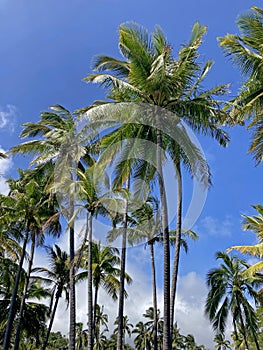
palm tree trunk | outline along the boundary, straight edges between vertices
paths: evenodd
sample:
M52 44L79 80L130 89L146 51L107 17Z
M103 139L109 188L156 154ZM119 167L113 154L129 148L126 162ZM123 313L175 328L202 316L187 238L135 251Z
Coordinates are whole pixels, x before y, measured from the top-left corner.
M177 182L177 192L178 190L177 199L177 218L176 235L175 250L174 257L174 261L172 277L171 295L170 314L170 323L171 335L172 333L174 321L175 305L175 300L177 287L177 283L179 266L180 253L181 239L182 214L182 176L181 172L180 159L176 166Z
M242 311L240 305L239 306L240 320L242 332L244 339L247 350L249 350L248 342L247 340L246 329L243 319L242 315Z
M153 329L154 341L154 350L158 350L157 334L158 330L157 310L157 302L156 283L155 263L154 250L154 243L152 242L148 245L150 245L151 263L152 267L152 279L153 297L153 301L154 321Z
M4 339L3 350L7 350L9 349L11 334L13 323L13 322L15 315L15 307L20 278L23 266L24 259L26 254L26 246L28 241L29 235L29 224L28 222L27 226L23 244L22 252L17 272L14 288L12 295L12 297L8 316L8 320Z
M97 344L98 342L99 331L98 333L96 330L96 318L97 320L96 314L96 310L98 295L98 285L95 285L94 295L94 299L93 314L94 314L93 321L93 327L94 335L96 339Z
M59 290L57 290L56 294L55 303L52 312L50 320L49 325L45 339L44 343L42 347L42 350L45 350L46 348L48 343L49 337L53 324L56 312L59 300L61 296L61 291Z
M88 241L89 239L88 252L88 350L92 350L93 348L93 336L94 332L93 325L93 308L92 304L93 300L92 295L93 294L92 287L92 213L90 213L89 218L89 236Z
M118 324L117 345L117 350L123 350L123 325L124 303L124 290L125 292L124 284L125 280L126 256L126 251L127 231L128 209L128 199L126 199L125 205L125 209L123 221L123 225L122 246L121 256L120 271L120 284L119 295L118 316ZM127 191L129 191L130 185L130 178L129 176L126 183L126 187Z
M253 337L256 347L257 350L261 350L260 349L257 338L256 333L255 335L254 330L252 333Z
M23 290L22 300L21 301L18 320L16 331L16 334L14 346L14 350L18 350L19 349L20 335L22 323L23 315L26 299L29 282L31 273L34 256L35 246L35 238L36 240L35 233L32 236L32 240L30 256L28 266L26 278Z
M75 249L74 244L75 246L74 233L75 235L74 228L74 223L71 224L69 235L70 233L70 287L70 294L69 298L70 310L70 315L69 336L69 350L75 350L75 342L76 328L75 330L76 324L76 306L75 301L76 303L75 294L75 261L74 263L75 255Z
M170 251L169 238L168 217L167 202L166 195L165 186L162 168L161 154L162 146L162 133L160 129L157 129L157 157L156 161L157 165L158 180L160 193L161 203L161 212L163 235L164 263L163 270L163 296L164 300L163 313L163 320L164 324L163 329L163 350L171 350L171 344L170 321ZM158 114L157 119L158 125L160 124Z

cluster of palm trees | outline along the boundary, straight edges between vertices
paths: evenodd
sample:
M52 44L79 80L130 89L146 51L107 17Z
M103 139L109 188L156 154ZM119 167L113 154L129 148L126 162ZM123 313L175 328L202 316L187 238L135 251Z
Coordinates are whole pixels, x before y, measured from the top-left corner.
M187 172L207 187L211 184L210 171L203 154L188 135L186 125L197 133L210 136L225 147L230 139L223 126L245 123L246 118L254 117L249 127L255 130L250 150L259 164L262 160L262 86L263 10L254 7L249 14L239 17L238 24L241 35L229 35L219 39L220 45L239 67L247 80L236 98L228 103L222 100L228 89L228 85L219 85L205 90L204 81L213 64L210 60L203 63L198 52L207 28L199 23L194 23L189 41L182 46L175 58L172 48L159 26L149 35L146 29L135 23L121 24L119 30L119 47L122 59L99 55L94 62L94 73L84 79L89 82L98 83L107 89L107 100L95 102L72 113L59 104L40 114L40 121L25 123L20 137L30 139L10 149L11 154L21 153L33 156L31 163L32 170L19 170L19 179L9 179L9 195L0 197L1 310L4 316L0 326L3 349L9 350L11 342L19 350L21 338L34 337L36 346L47 348L59 300L65 294L69 307L69 349L74 350L77 346L77 332L86 334L88 350L103 348L99 325L103 320L103 311L99 306L99 288L103 287L112 298L118 300L117 329L112 340L112 348L125 349L125 330L124 301L127 296L125 285L132 281L126 270L127 244L148 243L150 251L153 287L153 302L151 326L151 342L148 338L150 324L138 323L135 347L169 350L178 347L179 337L175 339L175 300L181 246L188 247L183 235L197 238L196 234L183 228L183 176ZM235 337L242 336L248 349L250 336L257 346L257 319L253 308L248 301L246 292L257 302L259 297L254 288L260 285L262 261L247 269L246 262L219 252L216 258L223 259L224 265L209 272L207 282L210 289L206 305L206 312L223 343L227 313L232 312ZM44 245L46 235L59 236L63 230L69 231L69 256L58 245L46 248L51 262L50 268L33 267L36 247ZM164 177L164 166L167 158L172 162L177 182L177 201L173 210L177 218L175 229L169 223L166 183ZM83 333L76 320L75 283L87 277L88 331ZM154 244L159 241L163 245L163 317L160 324L157 301ZM105 247L93 237L94 220L99 216L110 222L111 228L107 234L107 241L111 244L121 236L121 253L111 245ZM247 218L247 228L256 231L261 243L253 247L232 247L242 252L262 257L260 216L255 219ZM85 218L85 231L80 247L75 247L76 224L83 213ZM27 324L36 312L38 324L29 335ZM28 300L50 297L50 307ZM170 245L174 243L174 257L170 256ZM107 171L109 165L113 169L110 180ZM61 228L62 216L68 222ZM261 216L263 210L261 206L256 206ZM139 337L139 328L145 337ZM49 325L44 326L49 316ZM226 296L231 290L231 298Z

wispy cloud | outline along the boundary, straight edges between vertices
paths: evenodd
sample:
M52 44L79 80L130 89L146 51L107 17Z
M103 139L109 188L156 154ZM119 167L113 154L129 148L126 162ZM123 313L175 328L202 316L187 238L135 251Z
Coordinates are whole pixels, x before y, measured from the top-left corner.
M0 107L0 131L4 129L5 130L9 130L7 131L12 132L15 130L16 120L18 112L16 107L13 105L7 105L3 108Z
M199 224L198 227L199 232L210 236L219 236L217 237L224 236L228 236L228 237L232 236L233 227L234 227L233 219L231 216L227 216L223 219L221 220L217 218L215 218L211 216L207 216L202 219L201 219Z

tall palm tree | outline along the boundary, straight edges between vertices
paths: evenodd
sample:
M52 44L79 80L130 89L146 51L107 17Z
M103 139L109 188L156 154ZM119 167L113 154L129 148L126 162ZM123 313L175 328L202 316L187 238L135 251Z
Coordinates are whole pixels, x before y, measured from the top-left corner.
M67 302L69 299L69 271L70 273L69 257L67 253L61 250L61 248L57 245L55 245L54 248L50 247L46 247L49 258L49 268L45 267L37 267L32 270L32 272L38 272L44 275L40 278L44 283L53 285L52 288L52 295L50 307L51 313L49 324L45 338L42 346L42 350L46 349L57 309L58 304L59 300L64 292Z
M65 108L59 105L50 107L50 111L45 111L40 114L40 121L35 123L31 122L23 124L24 129L21 134L21 138L36 138L36 139L25 142L17 146L12 147L10 151L12 153L31 154L35 156L30 165L38 164L38 169L49 166L54 170L50 179L51 185L55 174L55 185L51 190L57 191L63 194L61 198L67 201L66 209L62 210L69 220L73 216L74 210L74 198L75 194L74 179L74 174L68 170L73 168L76 161L78 166L81 166L80 158L84 160L87 148L80 142L75 122L76 117ZM70 303L69 350L75 350L75 325L76 321L75 298L75 264L74 260L75 256L74 226L74 222L72 222L69 229L70 253ZM56 162L56 168L54 169Z
M226 55L231 57L233 64L239 68L241 73L245 80L238 95L230 104L231 112L235 120L243 123L246 118L251 118L252 120L248 127L254 129L252 137L252 142L248 151L252 153L257 164L261 163L263 159L263 140L262 136L263 124L263 116L262 112L263 100L263 74L262 70L263 50L263 10L253 5L250 11L238 16L237 23L240 34L228 34L224 37L219 37L219 42Z
M85 79L111 88L109 96L118 102L142 102L171 111L184 120L196 131L206 134L210 134L225 144L227 137L218 126L227 117L220 109L220 102L216 101L212 96L223 94L226 90L225 86L216 87L208 91L198 90L198 86L212 66L212 62L208 61L203 68L197 61L199 56L197 52L207 28L198 23L194 25L189 43L180 50L177 60L173 57L171 47L158 26L149 38L147 30L134 23L127 23L120 26L120 32L119 48L125 60L120 60L106 56L98 56L94 68L100 71L106 71L106 73L92 74ZM155 126L148 134L156 144L156 165L160 190L160 197L162 205L162 221L164 237L164 350L170 349L171 341L169 312L170 308L170 258L167 208L166 197L161 164L161 148L165 146L164 137L160 129L163 122L158 115L154 114Z
M248 335L252 335L254 339L257 350L260 349L258 344L256 335L257 329L257 321L255 311L247 298L247 295L257 302L258 295L254 288L256 284L255 282L244 279L242 273L248 266L245 261L241 260L236 257L231 257L224 253L218 252L215 257L222 260L220 267L212 269L207 275L207 283L209 291L206 301L205 312L209 319L212 323L214 330L222 334L225 332L226 320L229 314L231 313L234 330L236 333L239 325L244 338L247 349L249 349L248 342Z

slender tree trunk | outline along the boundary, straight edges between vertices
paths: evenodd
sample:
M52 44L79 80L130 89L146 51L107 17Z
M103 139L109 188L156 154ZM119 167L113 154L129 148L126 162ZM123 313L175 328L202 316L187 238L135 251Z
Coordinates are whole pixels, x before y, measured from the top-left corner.
M20 306L18 321L17 325L15 341L14 346L14 350L18 350L19 349L20 335L22 323L23 316L25 305L28 287L29 284L32 267L34 257L35 247L35 240L36 238L35 233L32 236L32 241L30 255L27 272L25 283L24 285L22 298Z
M8 350L10 345L10 341L13 323L15 315L15 307L20 278L23 266L24 259L26 254L26 246L28 241L29 235L29 224L27 224L27 226L23 244L22 252L18 268L13 292L9 311L8 318L7 326L5 332L4 342L3 346L3 350Z
M163 235L164 263L163 270L163 295L164 299L163 314L163 319L164 323L163 330L163 350L171 350L171 345L170 322L170 246L169 239L168 216L167 202L166 195L165 186L162 168L161 152L162 148L162 133L160 129L157 129L157 168L159 188L160 192L161 204L161 212Z
M96 332L96 321L97 319L96 310L98 295L98 285L95 285L94 290L94 297L93 314L93 325L94 337L96 338L96 342L98 342L98 338L99 334L100 333Z
M128 208L128 199L126 199L125 206L124 216L123 221L123 227L122 244L120 274L120 284L119 295L118 316L118 324L117 345L117 350L123 350L123 325L124 303L124 294L125 288L124 284L125 280L126 256L126 252L127 230ZM130 178L128 178L126 184L126 188L128 192L130 188Z
M93 312L93 329L95 333L96 325L96 321L97 317L96 314L96 310L98 295L98 285L95 285L94 288L94 297Z
M257 350L260 350L259 344L257 338L256 333L255 335L254 330L252 333L253 337L256 347Z
M181 172L180 159L176 166L177 182L177 192L178 190L177 199L177 216L176 237L175 246L174 261L172 277L171 295L170 308L170 325L171 333L172 335L174 321L175 307L175 301L177 286L178 275L179 265L180 254L181 238L182 215L182 176Z
M152 267L152 279L153 297L153 301L154 321L154 326L153 330L154 340L154 350L158 350L157 334L158 330L157 308L157 301L156 282L155 262L154 251L154 243L152 242L148 245L150 245L151 263Z
M70 295L69 299L70 311L69 309L70 315L69 336L69 350L75 350L76 325L76 306L75 301L76 303L75 292L75 260L74 262L75 256L75 247L74 233L75 235L74 228L74 222L73 222L70 228L70 233L69 231L70 237L69 236L70 244Z
M90 212L89 219L89 234L88 241L89 239L88 252L88 350L92 350L93 348L93 337L94 333L93 326L93 308L92 304L93 300L92 293L93 295L92 286L92 215Z
M240 306L239 304L240 319L242 332L244 339L247 350L249 350L249 348L246 334L246 330L242 315L242 311Z
M47 346L49 338L49 337L53 324L56 312L59 300L61 296L61 291L59 290L57 290L56 295L54 306L52 311L50 320L49 325L45 339L44 343L42 347L42 350L45 350Z

